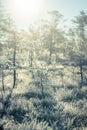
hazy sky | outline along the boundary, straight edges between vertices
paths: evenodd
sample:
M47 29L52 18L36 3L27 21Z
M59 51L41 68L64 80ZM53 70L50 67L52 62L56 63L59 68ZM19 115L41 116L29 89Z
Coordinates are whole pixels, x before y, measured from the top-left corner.
M70 19L71 21L74 17L75 16L79 15L79 12L82 10L87 11L87 0L48 0L48 10L51 9L49 10L54 10L55 9L59 11L64 17L64 19L67 19L66 25L68 22L68 25L71 24Z
M78 15L81 10L85 10L86 12L87 8L87 0L39 0L41 1L45 1L45 5L42 5L44 6L40 8L44 8L42 9L46 11L45 12L47 11L54 10L58 10L63 16L64 14L64 19L67 19L67 23L70 23L70 20L74 18L73 17ZM9 4L7 3L14 1L16 0L0 0L1 1L5 1L5 4ZM44 12L42 13L42 17L44 17ZM18 18L19 22L20 24L20 21ZM28 0L31 1L33 0ZM43 7L46 6L45 8ZM20 5L19 6L20 8Z
M77 15L78 15L81 10L87 10L87 0L48 0L49 6L48 4L50 10L51 9L56 9L60 11L60 13L62 13L65 17L66 18L72 18Z

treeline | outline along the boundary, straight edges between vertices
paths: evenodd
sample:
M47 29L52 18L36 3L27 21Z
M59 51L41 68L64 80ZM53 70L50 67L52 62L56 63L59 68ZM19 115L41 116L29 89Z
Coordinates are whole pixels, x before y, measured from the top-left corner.
M37 25L31 25L27 31L23 30L18 31L12 20L6 16L0 14L0 72L0 81L1 79L0 88L0 106L1 104L0 113L1 111L0 118L2 121L5 117L9 119L15 123L13 124L20 123L23 125L24 121L30 123L27 129L35 130L33 129L40 130L47 130L52 128L54 130L68 130L73 129L73 125L69 126L67 125L71 125L67 123L63 120L66 119L67 121L69 115L63 113L63 108L56 102L55 98L55 94L56 88L53 88L50 78L58 72L58 74L62 80L62 88L64 87L63 80L63 76L66 74L63 72L63 68L69 66L79 69L80 70L75 72L80 75L78 80L79 88L81 89L83 85L87 83L86 67L87 63L87 14L85 11L81 11L79 15L75 17L72 21L72 27L67 31L59 27L60 21L61 23L62 15L57 11L53 11L49 13L49 19L40 21ZM21 95L14 94L17 88L20 81L19 80L19 72L20 70L22 75L22 70L25 70L26 75L31 76L31 82L29 82L29 86L31 89ZM30 104L28 104L27 110L23 109L18 99L19 97L24 98L30 101L32 105L32 108L30 108ZM5 79L10 76L11 76L10 88L8 88ZM64 67L61 69L57 69L56 66L61 65ZM2 123L1 127L3 130L4 123ZM16 101L15 107L13 106L15 99ZM26 116L28 112L28 117ZM45 122L45 127L43 126ZM34 127L32 123L35 125ZM5 129L9 129L8 127ZM74 69L73 72L74 74Z
M67 32L60 28L59 27L59 23L62 17L62 15L57 11L53 11L49 13L51 19L39 22L36 28L36 25L29 27L28 31L27 32L23 30L18 32L16 28L17 27L14 27L12 20L7 18L2 17L0 21L0 36L1 34L0 43L0 47L1 61L0 65L2 70L3 71L3 67L5 69L13 69L14 76L14 80L13 87L15 86L16 75L16 71L17 67L24 67L22 66L31 67L37 67L38 65L38 61L44 62L44 60L47 64L51 64L52 63L52 59L55 59L55 62L58 62L58 58L60 58L60 55L69 59L73 62L75 66L79 66L80 70L81 80L82 83L83 81L83 66L86 65L86 54L87 50L86 43L86 34L87 18L87 14L83 11L80 12L80 15L79 15L72 20L73 25L72 28L67 31ZM2 71L2 76L3 78L3 73Z

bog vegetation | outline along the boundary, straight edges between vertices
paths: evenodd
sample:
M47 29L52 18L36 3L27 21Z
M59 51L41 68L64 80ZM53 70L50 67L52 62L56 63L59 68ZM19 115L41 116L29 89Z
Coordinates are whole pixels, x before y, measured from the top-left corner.
M0 14L0 130L87 130L87 14L85 11L81 11L79 15L74 18L72 22L73 26L69 29L67 31L59 27L59 23L61 22L62 16L58 11L53 11L49 13L49 20L44 19L37 24L37 26L33 25L29 27L28 31L22 30L21 31L17 30L15 26L13 21L6 15Z

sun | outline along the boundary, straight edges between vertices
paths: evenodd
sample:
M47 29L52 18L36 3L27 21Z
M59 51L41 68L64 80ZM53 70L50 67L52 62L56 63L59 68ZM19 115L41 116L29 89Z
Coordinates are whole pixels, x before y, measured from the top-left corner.
M10 6L11 6L11 13L13 18L19 27L20 26L25 26L31 22L36 20L40 18L42 16L45 9L45 7L44 0L12 0L12 2Z
M40 3L41 0L14 0L14 11L20 13L21 13L21 15L27 14L32 15L36 15L36 12L37 14L39 10L41 5L41 1Z

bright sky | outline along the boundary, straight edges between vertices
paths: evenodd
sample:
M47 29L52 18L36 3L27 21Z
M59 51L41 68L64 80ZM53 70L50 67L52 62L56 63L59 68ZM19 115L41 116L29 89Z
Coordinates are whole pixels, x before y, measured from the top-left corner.
M44 18L46 16L46 12L49 11L54 10L58 10L63 16L64 14L64 19L67 19L68 20L67 23L70 24L70 18L71 20L74 16L78 15L81 10L85 10L86 12L87 8L87 0L2 0L6 2L4 3L10 6L7 7L11 10L11 12L15 21L18 25L18 26L22 27L27 26L27 25L30 21L31 18L33 22L36 18L37 17L39 19Z
M69 18L69 19L74 17L74 16L78 15L81 10L87 10L87 0L48 0L50 4L49 7L51 9L56 9L60 11L65 17L65 18Z
M59 12L63 15L65 20L68 20L65 22L65 26L71 26L72 24L71 20L75 17L73 16L76 16L80 14L78 13L82 10L87 11L87 0L48 0L49 4L48 7L49 5L49 9L53 10L54 9L59 10Z

